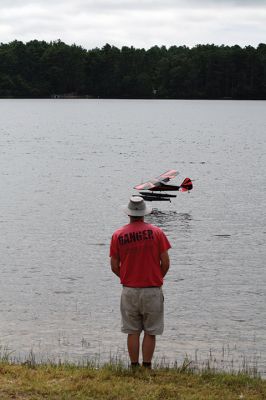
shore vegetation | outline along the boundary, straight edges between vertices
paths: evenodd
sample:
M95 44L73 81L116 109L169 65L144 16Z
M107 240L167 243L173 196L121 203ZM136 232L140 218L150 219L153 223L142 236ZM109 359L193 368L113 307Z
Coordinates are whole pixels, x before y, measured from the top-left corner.
M56 365L48 364L37 364L30 362L19 364L2 361L0 365L0 399L35 400L47 399L54 400L72 400L76 399L83 400L133 400L137 399L148 400L232 400L266 400L266 381L258 377L252 377L244 373L228 373L209 370L198 372L192 371L187 364L173 368L156 368L152 370L148 370L142 367L133 371L121 364L108 364L98 367L92 365L80 366L68 364L60 364Z

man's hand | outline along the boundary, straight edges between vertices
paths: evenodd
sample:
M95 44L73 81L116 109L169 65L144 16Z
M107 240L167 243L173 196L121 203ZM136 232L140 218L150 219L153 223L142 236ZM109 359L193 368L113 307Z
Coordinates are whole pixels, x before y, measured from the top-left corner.
M166 252L161 253L160 258L161 266L161 270L164 278L164 276L165 276L169 269L170 263L169 254L168 256L168 251L164 251Z
M113 273L119 277L120 277L120 261L119 257L116 257L112 256L110 260L110 262L111 268Z

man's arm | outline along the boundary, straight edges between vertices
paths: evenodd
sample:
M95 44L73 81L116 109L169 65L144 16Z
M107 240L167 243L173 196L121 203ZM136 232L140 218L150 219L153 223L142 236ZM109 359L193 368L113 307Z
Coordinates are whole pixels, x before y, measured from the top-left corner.
M120 261L119 257L114 257L113 255L110 259L110 263L111 267L113 273L119 277L120 277Z
M170 263L169 254L168 256L168 251L164 251L166 252L161 253L160 257L161 269L163 276L164 277L167 273L169 269Z

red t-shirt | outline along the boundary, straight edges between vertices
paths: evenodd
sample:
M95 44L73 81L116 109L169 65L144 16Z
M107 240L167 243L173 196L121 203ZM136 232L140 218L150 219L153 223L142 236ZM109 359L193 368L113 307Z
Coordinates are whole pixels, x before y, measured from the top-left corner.
M160 255L171 247L169 242L163 231L159 228L143 221L135 221L137 222L130 223L116 230L112 237L110 247L110 257L119 257L120 261L120 280L123 285L131 287L138 287L161 286L163 283L163 278L160 266Z

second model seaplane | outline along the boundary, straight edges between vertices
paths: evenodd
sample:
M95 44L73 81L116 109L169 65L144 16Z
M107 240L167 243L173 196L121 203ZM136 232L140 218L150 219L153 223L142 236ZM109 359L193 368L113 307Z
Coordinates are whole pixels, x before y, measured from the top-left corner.
M185 178L180 186L168 184L169 180L175 178L179 173L175 170L169 170L155 178L151 179L144 183L138 185L133 188L139 191L139 195L146 201L167 201L171 202L171 199L177 197L176 195L172 194L164 193L160 192L174 191L189 192L194 187L190 178Z

